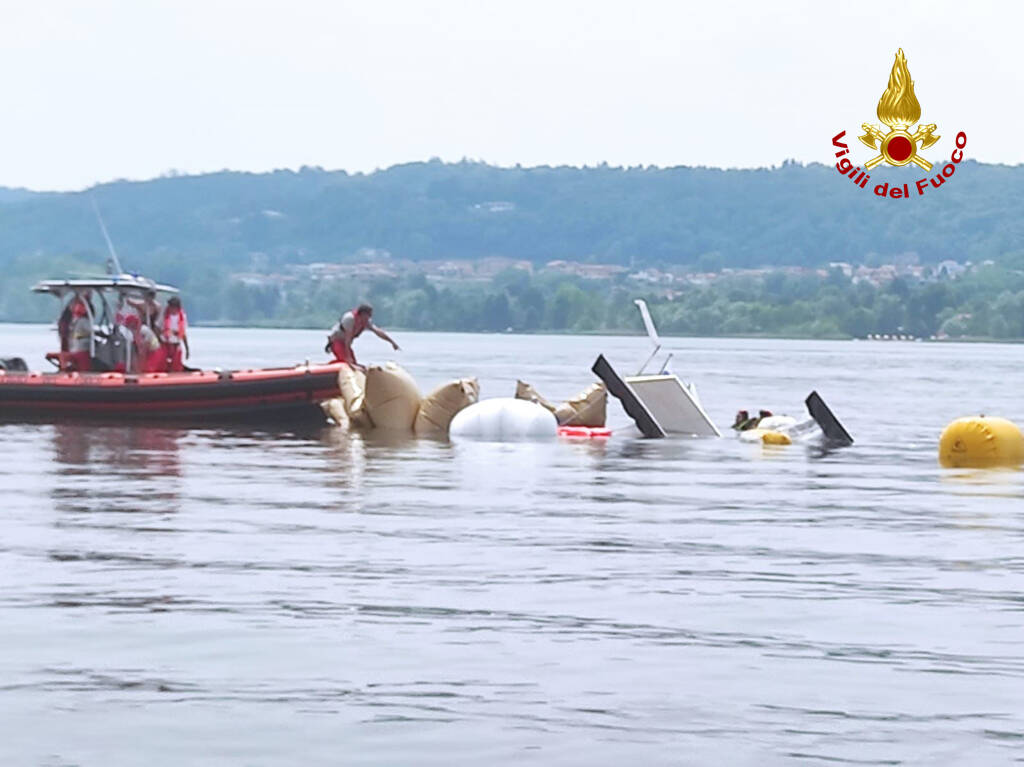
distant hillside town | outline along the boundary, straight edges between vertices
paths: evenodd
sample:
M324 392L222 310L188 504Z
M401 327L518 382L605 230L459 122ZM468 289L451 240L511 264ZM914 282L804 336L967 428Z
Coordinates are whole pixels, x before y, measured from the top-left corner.
M243 271L230 274L231 279L252 287L280 287L304 281L366 281L376 279L395 279L421 274L434 285L476 283L487 284L507 270L520 270L531 275L566 276L588 280L636 284L671 300L677 292L689 286L703 286L724 278L760 278L776 273L799 277L825 278L835 269L855 284L866 283L879 288L897 278L921 282L958 278L976 268L971 261L963 263L948 259L934 265L916 264L916 258L904 259L899 264L885 264L874 267L861 264L855 266L845 262L829 262L826 266L815 268L796 266L749 268L724 268L714 271L695 271L687 268L661 269L650 267L635 269L626 266L554 260L541 265L525 260L500 257L487 257L477 260L435 260L415 261L395 259L385 252L372 260L349 263L318 262L289 265L279 272ZM994 262L987 259L981 266L992 266Z

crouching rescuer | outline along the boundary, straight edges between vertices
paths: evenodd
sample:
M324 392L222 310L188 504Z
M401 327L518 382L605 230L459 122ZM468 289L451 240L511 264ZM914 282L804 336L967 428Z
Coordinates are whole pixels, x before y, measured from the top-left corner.
M377 327L372 321L373 309L371 305L364 303L342 315L338 322L331 328L325 352L333 353L336 361L344 362L355 368L365 372L366 368L358 363L352 346L353 342L367 329L371 331L383 340L391 344L395 351L399 351L399 346L384 330Z

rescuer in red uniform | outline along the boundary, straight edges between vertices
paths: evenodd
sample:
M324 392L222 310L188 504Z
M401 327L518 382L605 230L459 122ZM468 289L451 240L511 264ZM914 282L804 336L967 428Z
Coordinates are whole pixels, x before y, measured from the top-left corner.
M85 297L76 296L70 306L70 313L71 317L68 329L67 352L68 368L73 371L84 372L91 370L92 333L92 323L89 312L85 304L88 299L88 293Z
M149 324L142 323L136 314L126 316L125 325L132 334L135 352L133 358L132 372L152 373L157 372L167 372L167 359L162 345L158 337Z
M166 372L182 372L184 369L182 353L182 347L184 347L184 360L190 356L187 335L187 317L178 297L174 296L168 300L161 325L161 331L163 350L167 363Z

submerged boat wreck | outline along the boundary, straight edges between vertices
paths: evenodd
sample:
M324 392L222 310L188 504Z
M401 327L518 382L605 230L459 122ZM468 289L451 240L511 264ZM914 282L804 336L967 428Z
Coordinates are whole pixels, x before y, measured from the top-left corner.
M721 432L704 410L694 384L684 382L668 369L672 354L667 355L657 374L649 375L644 372L661 350L662 344L645 301L637 299L635 303L639 310L653 350L635 376L621 377L603 355L599 355L591 370L604 382L609 392L621 401L626 412L634 421L644 436L658 438L673 435L697 437L722 437Z
M591 370L605 383L609 393L620 400L626 413L631 417L642 434L649 438L661 438L671 435L695 437L722 437L721 432L703 408L694 384L684 382L668 369L672 354L668 354L656 375L645 375L644 371L663 347L645 302L639 299L634 302L640 311L649 338L654 349L635 376L622 377L603 355L599 355ZM810 418L801 422L789 417L778 417L740 433L745 440L780 445L814 437L829 447L852 446L853 439L817 392L813 391L804 399Z

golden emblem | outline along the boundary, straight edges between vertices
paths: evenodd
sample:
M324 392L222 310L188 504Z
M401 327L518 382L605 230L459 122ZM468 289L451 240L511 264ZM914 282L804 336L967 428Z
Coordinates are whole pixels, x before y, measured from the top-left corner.
M911 79L904 52L899 48L889 78L888 85L878 103L876 114L881 121L891 129L886 134L879 126L866 123L861 125L866 134L859 137L860 141L870 148L881 152L878 156L864 163L865 170L871 170L883 161L895 166L903 166L912 162L926 171L931 170L932 164L918 155L918 149L926 149L934 144L941 137L933 134L937 128L936 124L921 125L912 135L908 129L920 120L921 108L914 92L914 83Z

